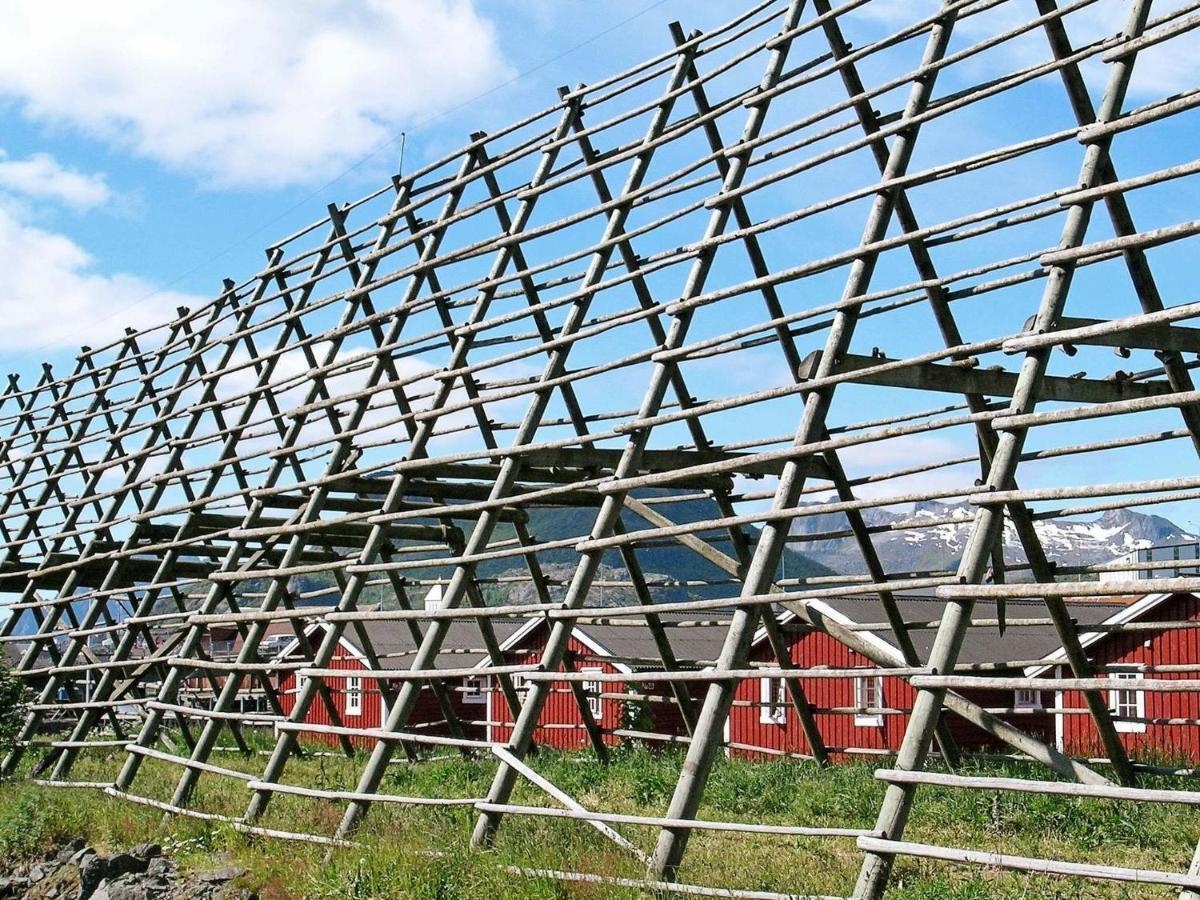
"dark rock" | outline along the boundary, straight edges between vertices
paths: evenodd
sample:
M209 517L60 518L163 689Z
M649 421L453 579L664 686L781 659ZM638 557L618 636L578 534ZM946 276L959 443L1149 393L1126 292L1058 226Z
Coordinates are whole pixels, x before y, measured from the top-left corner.
M0 900L258 900L256 893L232 882L247 874L245 869L229 865L192 877L181 876L174 861L162 855L162 848L156 844L143 844L126 853L119 853L109 858L99 855L80 840L75 840L47 854L47 861L18 864L0 876Z
M163 857L157 857L150 860L147 869L147 874L152 877L159 878L166 878L173 874L173 866L169 860Z
M122 853L109 858L107 865L107 877L114 880L128 874L143 874L147 868L147 860L128 853Z
M27 882L22 892L15 895L23 900L75 900L80 894L79 870L75 866L67 865L58 868L36 883Z
M146 862L159 858L163 856L162 848L159 844L150 842L150 843L139 844L129 851L130 855Z
M65 845L54 857L54 861L59 865L63 865L73 861L74 856L86 847L86 842L81 838L76 838Z
M143 879L127 877L121 880L107 883L104 889L107 895L101 899L98 892L91 900L150 900L161 892L151 888Z
M161 846L155 843L145 843L137 846L130 851L131 855L145 861L149 861L158 858L162 857L162 850Z
M80 900L87 900L106 878L108 869L108 861L97 855L92 855L84 858L79 865L80 891Z
M245 874L246 870L237 867L227 866L200 875L198 880L208 883L219 883L231 881Z

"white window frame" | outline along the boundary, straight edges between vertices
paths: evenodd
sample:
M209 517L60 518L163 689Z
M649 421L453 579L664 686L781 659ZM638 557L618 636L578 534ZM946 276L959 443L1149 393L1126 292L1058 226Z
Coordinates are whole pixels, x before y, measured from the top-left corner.
M1109 709L1115 715L1131 715L1137 718L1145 718L1145 691L1121 688L1109 690ZM1113 722L1116 731L1126 733L1143 733L1146 729L1146 723L1117 720ZM1107 673L1110 679L1126 681L1134 681L1141 680L1143 676L1140 670L1136 670ZM1132 704L1128 702L1121 695L1133 694Z
M765 677L760 679L760 724L785 725L787 720L787 695L786 686L783 678L775 678Z
M520 703L523 704L527 695L529 688L529 683L524 673L514 673L510 675L511 683ZM507 710L507 702L503 707Z
M484 680L482 676L468 676L463 683L463 702L467 704L483 704L487 702L487 696L484 686Z
M306 676L297 673L294 678L294 694L297 699L303 691L306 683Z
M1044 709L1041 689L1018 689L1014 691L1014 708L1021 709Z
M589 681L585 680L581 684L583 690L587 697L588 708L594 721L600 722L603 716L604 708L604 700L599 695L604 691L604 681ZM602 674L604 670L600 667L586 667L579 670L584 674Z
M883 725L883 717L881 713L869 713L865 711L872 708L883 708L883 677L879 675L862 675L855 677L854 688L855 725L861 727L877 727ZM868 702L867 691L868 680L873 680L874 695L873 702Z
M351 676L346 679L345 692L345 714L357 716L362 715L363 703L363 684L361 676Z

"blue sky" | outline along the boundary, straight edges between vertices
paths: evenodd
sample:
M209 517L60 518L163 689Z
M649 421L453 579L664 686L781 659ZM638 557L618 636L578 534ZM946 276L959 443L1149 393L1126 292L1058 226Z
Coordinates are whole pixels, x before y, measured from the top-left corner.
M378 188L397 170L403 144L406 171L452 152L478 130L496 129L557 101L557 87L601 79L671 47L668 23L680 19L688 29L710 27L730 18L727 3L674 0L602 0L585 4L558 0L426 0L416 3L369 0L348 4L270 0L253 5L213 2L186 9L175 3L146 0L104 9L89 3L71 4L71 29L61 28L62 6L53 11L22 3L4 4L10 27L0 35L0 117L0 269L6 272L7 290L0 293L0 354L26 385L35 382L46 359L61 377L69 373L80 345L107 343L130 324L141 327L164 321L179 304L197 306L216 294L224 277L242 280L263 267L263 247L324 215L327 203L355 199Z
M668 21L682 18L690 28L723 21L722 3L517 0L423 0L419 3L296 4L259 2L249 22L244 3L199 4L190 13L171 3L135 2L109 8L79 3L79 20L65 37L51 18L62 14L18 4L28 31L14 29L1 39L8 63L0 62L1 202L9 244L46 262L42 272L66 271L77 296L70 321L45 321L45 306L25 328L9 328L0 345L17 370L25 370L127 322L156 321L189 295L210 296L227 274L239 279L261 267L265 244L322 215L326 202L357 198L393 173L404 131L409 166L459 147L477 129L495 128L554 101L556 86L600 77L669 47ZM52 305L54 292L49 284L41 292ZM286 36L305 49L286 47Z
M670 47L667 23L679 18L689 30L726 21L735 5L717 0L431 0L343 4L286 2L181 4L132 0L117 5L4 3L11 26L0 39L0 260L10 285L0 302L0 346L10 370L34 374L43 358L67 366L77 345L107 340L123 325L157 322L177 305L210 298L226 275L241 280L262 266L264 245L323 215L325 205L358 197L383 182L396 168L404 131L406 169L448 153L478 129L494 129L553 102L557 85L593 81ZM923 134L914 169L1069 124L1060 87L1042 82ZM1129 106L1200 83L1200 51L1193 33L1142 57ZM1126 177L1195 158L1196 113L1168 122L1150 142L1118 144L1115 154ZM945 75L940 95L1045 57L1045 39L1033 34ZM1194 216L1198 194L1189 180L1131 197L1142 227L1171 224ZM787 182L755 210L761 215L777 213L871 176L861 157L810 185ZM777 265L851 246L861 231L861 205L837 213L844 228L808 232L805 250L783 242L771 248ZM881 0L847 21L857 44L886 33L934 4ZM909 331L864 325L858 352L878 342L891 357L934 348L927 313L916 311ZM947 220L1007 187L984 175L971 180L969 197L930 190L920 198L923 221ZM1026 193L1071 182L1081 157L1077 144L1031 159ZM1152 256L1169 305L1200 299L1191 285L1188 252ZM1036 287L1015 312L972 308L962 324L969 340L1018 326L1036 304ZM960 26L953 46L959 49L1031 14L1032 3L1014 2ZM1134 313L1111 268L1100 267L1079 282L1105 316ZM1077 41L1118 30L1126 4L1107 0L1068 20ZM1151 463L1161 473L1195 473L1195 459L1181 441L1128 457L1130 465ZM699 384L750 390L778 379L773 357L761 369L714 372ZM927 444L899 444L859 463L900 465L915 452L952 453L958 445L936 438ZM1030 476L1030 484L1139 477L1135 470L1087 469ZM904 71L920 54L919 41L885 55L876 65ZM810 110L811 96L778 101L773 122ZM744 277L743 266L727 257L715 283ZM1166 413L1139 423L1139 430L1177 426L1177 415ZM759 419L755 426L770 434L792 429L794 422ZM879 278L909 279L912 270L882 264ZM1190 505L1166 510L1185 525L1196 525ZM1065 375L1082 364L1059 356L1055 364ZM1088 239L1110 236L1100 215ZM730 328L729 310L706 324ZM836 296L840 273L820 283ZM1045 246L1056 241L1056 220L1045 229ZM854 403L834 414L866 416ZM1112 425L1094 425L1079 432L1099 435ZM1116 367L1107 357L1097 362L1101 374ZM1089 69L1096 89L1105 73Z

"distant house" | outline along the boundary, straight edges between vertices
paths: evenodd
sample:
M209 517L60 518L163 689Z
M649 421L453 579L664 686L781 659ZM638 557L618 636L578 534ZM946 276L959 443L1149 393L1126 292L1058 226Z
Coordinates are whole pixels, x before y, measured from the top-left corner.
M222 670L197 667L188 672L180 687L179 703L201 709L212 709L215 701L215 688L219 689L225 684L226 674ZM244 642L241 631L234 625L214 625L207 629L201 641L201 656L217 663L227 663L236 660L242 649ZM273 712L259 676L247 674L242 679L236 700L235 711L248 714ZM269 624L259 644L259 656L263 659L275 659L288 645L296 643L295 632L291 622L276 621ZM273 691L279 691L279 673L269 672L264 676ZM171 632L163 632L156 636L160 645L178 635Z
M667 743L688 733L671 685L663 681L583 681L582 686L595 724L602 730L604 743L613 745L628 737L654 743ZM576 673L630 674L664 668L655 642L643 619L625 616L602 622L581 622L574 627L568 647ZM534 735L535 743L563 749L587 747L589 740L580 708L569 683L553 683ZM692 621L688 617L666 613L660 616L676 659L686 668L701 668L712 663L722 650L727 628L723 625ZM502 644L506 665L536 665L541 658L550 629L546 620L532 620ZM500 692L489 689L489 720L493 722L490 739L504 742L511 736L512 716ZM686 688L697 705L702 701L707 682L691 682ZM513 679L519 693L525 692L525 681L519 673Z
M1113 582L1181 577L1194 577L1200 574L1200 542L1188 542L1145 547L1133 550L1113 560L1111 564L1129 566L1129 568L1101 572L1099 578L1101 582ZM1164 563L1163 568L1138 568L1134 566L1140 563ZM1186 566L1187 561L1195 561L1195 566Z
M1115 668L1107 674L1122 687L1106 692L1116 728L1126 748L1139 754L1193 761L1200 759L1200 697L1193 690L1174 693L1136 690L1137 681L1145 676L1160 680L1200 678L1195 667L1200 666L1200 600L1192 593L1149 594L1113 612L1099 624L1105 626L1140 622L1145 629L1117 634L1101 629L1080 634L1080 641L1093 664ZM1054 743L1068 754L1083 756L1100 755L1103 747L1085 709L1082 691L1040 691L1039 701L1067 713L1055 715ZM1059 665L1040 665L1026 670L1030 677L1070 677L1070 672ZM1061 647L1046 653L1045 660L1062 659ZM1155 628L1153 623L1189 623L1181 626L1175 625Z
M799 668L862 669L862 676L834 679L804 678L800 681L826 748L835 758L890 754L900 748L916 693L902 677L877 674L878 664L825 633L801 626L794 613L786 612L781 617L792 663ZM812 755L782 678L765 677L740 683L727 727L727 743L732 754L753 756ZM1052 626L1010 626L1002 635L996 627L970 628L959 655L960 663L1040 660L1058 652L1059 640ZM860 637L895 656L897 647L878 598L849 596L806 602L834 623L854 627ZM962 692L982 707L1047 742L1054 739L1054 722L1036 694L996 690ZM967 750L998 749L1000 745L980 728L952 714L946 719L958 745ZM929 622L939 619L945 602L927 597L897 597L897 604L907 623ZM1125 608L1122 602L1071 603L1075 619L1085 624L1100 623ZM1047 618L1044 603L1039 600L1009 600L1007 618ZM926 660L936 632L932 629L912 629L909 633L920 660ZM773 665L775 660L762 629L752 644L751 663ZM996 604L982 601L975 604L974 618L996 618ZM1024 670L1014 669L990 674L1020 676ZM874 623L881 627L858 630Z
M337 652L327 668L347 671L345 679L326 678L334 706L345 727L377 729L386 721L388 710L385 692L400 690L403 680L380 680L366 674L372 671L402 671L411 668L418 645L405 621L369 621L347 627L340 637ZM483 678L445 680L448 701L464 737L483 740L487 733L487 698ZM434 665L445 670L469 668L487 659L478 625L473 620L452 620ZM426 683L404 730L444 736L451 734L450 722L432 688ZM276 657L282 665L278 679L280 698L285 714L291 714L304 678L286 665L307 662L299 652L299 641L294 639ZM326 706L319 698L312 703L304 721L319 726L335 725ZM492 624L498 640L504 640L526 622L494 618ZM314 647L320 645L326 625L311 625L306 633ZM328 743L337 740L335 736L311 734L311 738ZM354 738L355 743L367 745L373 743L369 738ZM372 652L377 666L371 664Z
M3 644L3 666L12 671L16 671L23 657L30 647L30 642L22 640L22 641L7 642ZM23 680L31 689L40 690L44 682L44 678L40 677L31 682L28 676L23 676ZM62 695L64 700L66 692Z

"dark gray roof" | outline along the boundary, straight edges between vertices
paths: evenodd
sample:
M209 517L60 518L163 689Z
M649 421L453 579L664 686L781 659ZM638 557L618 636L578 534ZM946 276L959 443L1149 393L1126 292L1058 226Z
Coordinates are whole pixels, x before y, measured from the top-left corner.
M410 669L417 645L406 621L367 621L362 623L374 651L384 669ZM479 626L475 620L456 619L451 621L436 661L437 668L461 668L473 666L487 656ZM525 624L524 620L493 618L489 620L496 635L497 642L501 644ZM354 627L348 627L344 638L361 651L362 640ZM422 631L428 628L428 623L424 622L419 624Z
M1040 659L1060 648L1061 642L1055 627L1048 625L1010 626L1001 634L995 625L969 628L959 656L960 661L966 663ZM858 624L886 622L886 616L878 597L847 596L822 599L823 603ZM945 600L924 596L898 596L896 601L905 622L926 622L940 619L946 604ZM1114 601L1067 601L1071 614L1080 625L1095 625L1118 613L1129 604L1125 599ZM1005 603L1005 619L1049 619L1045 602L1039 599L1011 599ZM921 661L927 660L936 632L933 628L908 632ZM996 619L998 611L996 601L979 600L974 604L972 619ZM894 647L897 642L887 628L871 632Z
M615 658L629 660L635 668L637 660L658 661L658 649L642 617L621 616L604 621L580 623L575 629ZM714 619L696 620L692 616L664 614L662 618L675 655L682 663L711 661L719 654L725 638L726 625L714 624ZM364 625L369 639L384 668L408 668L415 648L406 622L367 621ZM452 621L437 660L438 668L461 668L481 662L486 656L478 626L473 620L458 619ZM526 619L492 618L491 624L501 645L528 623ZM345 636L356 647L361 649L361 641L352 629ZM541 629L534 633L541 639Z
M994 625L970 628L959 658L965 663L1040 659L1060 648L1061 642L1052 624L1008 627L1002 635ZM641 659L651 664L658 659L658 649L650 631L641 617L625 616L604 618L605 610L595 610L598 621L580 622L576 629L610 655L638 669ZM660 613L675 657L682 663L708 664L719 656L726 637L729 610L702 617L684 613ZM362 624L384 669L410 668L416 647L406 621L367 621ZM476 621L458 618L452 621L435 664L440 668L463 668L473 666L487 657ZM886 617L878 597L864 596L822 598L821 602L857 624L886 622ZM1115 615L1137 597L1102 601L1067 601L1073 617L1082 625L1094 625ZM901 595L895 599L906 622L926 622L940 619L947 601L927 596ZM1006 602L1006 619L1048 619L1047 607L1041 599L1015 599ZM501 645L527 624L527 619L491 618L492 626ZM911 639L923 663L927 659L936 633L934 629L910 630ZM972 618L993 620L998 615L995 601L977 601ZM882 628L871 633L895 647L895 640L889 629ZM361 650L361 640L351 627L344 637Z
M695 614L678 614L664 613L659 616L675 656L682 663L712 663L720 654L728 628L726 624L715 624L717 617L697 618ZM661 666L658 648L644 619L639 616L623 616L607 621L581 623L577 628L615 657L633 660L645 660ZM719 619L728 622L728 614L722 614ZM637 662L630 662L633 669L638 667Z

